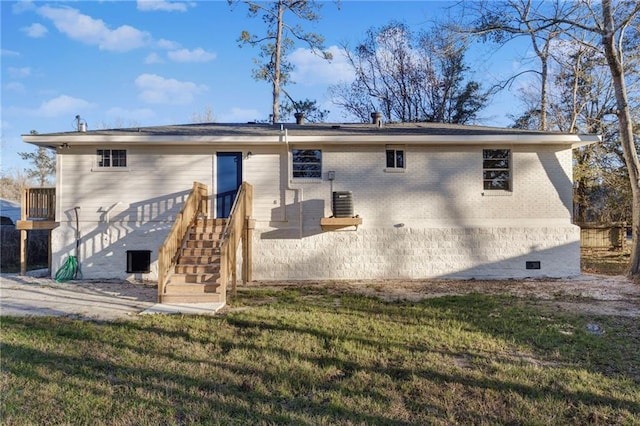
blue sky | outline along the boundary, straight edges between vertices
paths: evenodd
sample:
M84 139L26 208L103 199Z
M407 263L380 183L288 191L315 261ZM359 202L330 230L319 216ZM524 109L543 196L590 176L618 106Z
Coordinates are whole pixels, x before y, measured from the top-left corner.
M225 1L1 1L1 122L2 140L0 165L4 171L27 166L16 153L36 150L31 146L23 143L20 136L34 130L42 133L74 130L75 115L80 115L91 129L114 127L189 123L210 109L216 122L242 122L267 119L270 112L271 90L268 83L252 79L253 60L259 52L249 47L238 48L237 39L243 29L261 33L262 21L248 17L246 5L240 4L231 6ZM432 1L342 1L339 11L333 1L323 1L322 20L305 27L325 36L325 45L335 54L332 63L323 62L300 45L289 59L297 67L292 77L296 84L287 88L296 99L313 99L331 112L330 121L345 121L344 115L330 103L327 91L328 85L351 80L352 73L339 52L339 46L346 42L352 46L363 40L366 30L397 20L418 31L447 12L452 3ZM527 55L526 47L509 47L494 53L489 45L473 45L467 61L474 71L473 78L488 83L520 66L518 59ZM506 115L520 108L512 93L505 93L485 111L479 124L505 126L511 122Z

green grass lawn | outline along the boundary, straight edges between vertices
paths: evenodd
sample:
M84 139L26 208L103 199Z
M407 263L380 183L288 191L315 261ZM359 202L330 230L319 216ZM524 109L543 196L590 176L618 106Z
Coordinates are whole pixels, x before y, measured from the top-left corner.
M555 310L536 301L503 296L468 295L443 297L416 302L391 302L316 288L242 290L226 314L213 317L151 316L109 324L62 318L2 318L0 405L3 425L68 424L150 425L196 424L395 425L424 424L640 424L640 324L636 318L579 316ZM604 333L591 333L587 327L596 323Z

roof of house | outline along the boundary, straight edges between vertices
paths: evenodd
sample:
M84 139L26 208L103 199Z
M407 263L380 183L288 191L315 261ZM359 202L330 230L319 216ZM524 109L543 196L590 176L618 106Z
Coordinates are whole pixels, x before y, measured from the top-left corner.
M28 135L23 135L23 141L37 145L54 147L61 143L89 145L109 143L126 144L258 144L262 145L287 143L300 144L304 143L371 144L379 143L460 144L484 144L488 143L507 144L567 144L577 146L598 142L600 137L593 135L584 135L506 128L460 125L440 123L388 123L379 125L368 123L312 123L299 125L290 123L276 124L250 123L199 123L191 124L124 128L42 134L34 132Z

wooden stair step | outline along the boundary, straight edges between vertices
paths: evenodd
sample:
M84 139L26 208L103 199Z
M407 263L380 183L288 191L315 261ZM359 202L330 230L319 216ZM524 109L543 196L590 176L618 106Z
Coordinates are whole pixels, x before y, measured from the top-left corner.
M188 240L219 240L222 238L222 234L219 232L190 232L188 236Z
M212 254L203 254L187 255L183 253L178 259L177 264L180 265L209 265L218 264L220 260L220 255L211 253ZM202 250L208 250L207 248Z
M192 293L202 294L217 293L219 288L220 288L220 284L214 282L210 283L179 283L171 282L166 285L165 290L165 294L194 294Z
M222 241L220 240L187 240L186 243L186 248L215 248L220 247Z
M219 273L175 273L171 275L169 283L166 285L175 284L191 283L206 284L218 284L220 277Z
M221 232L227 222L222 219L208 219L206 220L199 220L194 224L193 228L197 229L201 229L214 230L219 229Z
M220 245L222 241L222 233L226 224L226 219L199 219L189 230L185 243L181 250L176 264L165 288L165 294L160 296L160 303L215 303L224 302L226 295L221 294L222 288L220 282Z
M182 248L181 256L189 257L196 256L219 256L220 250L217 246L212 248Z
M219 264L194 265L177 264L174 269L176 274L215 274L219 269Z
M171 294L165 294L160 297L160 303L216 303L225 302L225 298L224 295L217 293L208 293L204 294L190 293L175 293Z

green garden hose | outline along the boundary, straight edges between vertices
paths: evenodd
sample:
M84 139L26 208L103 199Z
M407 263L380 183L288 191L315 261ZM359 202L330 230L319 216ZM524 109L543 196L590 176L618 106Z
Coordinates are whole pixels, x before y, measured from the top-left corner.
M65 282L73 279L77 279L80 274L80 279L81 277L80 266L78 261L80 240L80 233L78 211L81 207L76 207L74 208L76 223L76 240L75 255L70 255L66 261L56 273L54 278L56 282Z
M70 255L60 269L56 272L55 277L55 282L65 282L74 279L76 276L78 269L77 259L76 256Z

